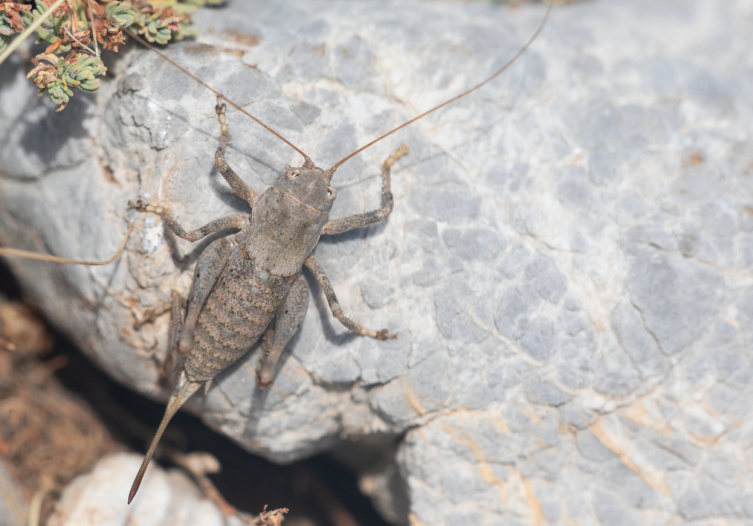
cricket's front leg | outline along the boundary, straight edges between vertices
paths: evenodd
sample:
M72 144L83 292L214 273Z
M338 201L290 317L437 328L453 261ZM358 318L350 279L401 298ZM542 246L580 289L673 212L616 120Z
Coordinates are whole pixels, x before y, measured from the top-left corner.
M291 287L283 303L277 312L274 330L269 329L265 335L263 346L263 353L257 369L257 384L260 389L266 389L270 387L282 352L290 340L299 329L305 317L309 301L309 287L304 279L298 278Z
M351 331L358 334L375 338L380 340L393 339L396 335L389 334L386 328L378 331L370 330L364 327L357 321L345 315L339 303L331 283L324 270L312 254L304 261L304 265L310 269L324 292L329 304L333 316Z
M394 206L394 202L393 195L391 191L391 166L402 156L408 153L409 149L406 145L402 145L394 154L384 161L382 168L382 198L384 205L379 209L369 212L346 217L327 222L322 229L322 235L333 235L343 233L357 228L361 228L385 220L391 213Z
M253 202L259 194L252 188L245 183L241 179L227 163L225 159L225 154L231 138L228 126L226 122L226 106L218 97L218 102L215 108L220 124L221 133L220 142L215 154L215 166L231 187L236 195L245 200L253 206Z

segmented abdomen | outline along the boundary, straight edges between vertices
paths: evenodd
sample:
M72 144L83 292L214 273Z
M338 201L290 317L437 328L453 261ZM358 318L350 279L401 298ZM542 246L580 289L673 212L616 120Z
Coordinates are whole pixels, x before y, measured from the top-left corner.
M264 332L284 299L290 286L284 278L271 275L258 267L253 262L236 257L231 257L212 290L200 315L193 336L193 344L184 364L189 381L200 382L210 380L248 351Z

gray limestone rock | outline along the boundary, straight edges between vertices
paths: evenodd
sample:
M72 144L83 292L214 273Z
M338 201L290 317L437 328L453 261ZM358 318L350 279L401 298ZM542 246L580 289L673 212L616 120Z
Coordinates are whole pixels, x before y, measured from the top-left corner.
M216 504L203 496L197 486L183 471L175 469L166 471L158 467L151 468L145 477L142 490L130 505L121 497L129 489L131 482L129 471L137 470L141 460L137 455L126 453L116 453L100 459L89 473L77 477L66 487L47 522L51 526L112 526L130 524L145 524L181 526L236 526L243 523L236 517L225 517Z
M309 315L284 355L272 390L261 394L254 385L255 351L223 373L207 396L197 395L188 408L249 450L283 463L371 436L400 441L395 461L367 474L370 497L397 524L668 524L686 521L739 524L753 519L753 420L748 402L753 396L753 193L753 105L753 11L748 0L666 2L598 0L557 6L539 39L509 70L477 92L377 144L340 167L332 183L339 191L332 218L379 207L380 163L403 142L412 150L393 167L394 214L383 224L323 240L315 250L346 312L373 328L386 327L399 335L396 341L375 342L350 335L332 316L313 278ZM0 244L81 259L106 259L115 251L130 220L137 223L123 258L108 267L84 268L9 260L29 296L106 372L135 390L164 399L156 378L167 348L168 315L136 330L133 322L190 286L193 265L207 242L191 245L166 232L158 218L126 210L129 198L164 203L184 226L195 228L221 216L248 210L212 167L219 131L212 95L153 54L134 48L121 55L96 96L79 93L59 115L24 78L28 67L18 55L0 69ZM544 5L527 3L514 9L485 2L239 2L198 15L199 38L167 47L166 53L291 140L325 169L378 135L471 86L507 61L532 34L544 14ZM227 160L250 186L264 190L284 165L302 161L290 148L233 109L227 112L233 143Z

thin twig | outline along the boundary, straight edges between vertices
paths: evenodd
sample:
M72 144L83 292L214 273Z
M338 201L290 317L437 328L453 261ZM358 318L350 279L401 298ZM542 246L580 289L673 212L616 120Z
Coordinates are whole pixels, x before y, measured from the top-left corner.
M27 526L39 526L41 517L42 507L45 499L49 493L59 491L53 487L45 485L35 493L29 505L29 510L27 518Z
M69 9L69 11L71 18L71 22L73 26L74 31L78 31L77 18L76 11L73 4L71 0L66 0L66 3Z
M0 64L2 64L24 40L40 26L65 0L58 0L25 30L17 37L13 41L0 56Z
M163 446L162 450L171 460L186 470L195 480L200 487L205 497L215 504L224 517L234 517L247 526L273 526L282 522L284 514L288 512L288 508L281 508L267 512L267 505L258 517L239 510L226 501L214 483L207 477L207 473L215 473L220 471L219 461L209 453L182 454L169 448Z
M95 33L95 20L94 13L92 5L91 0L88 0L89 7L90 29L90 34L92 38L94 44L96 56L99 57L100 55L97 42L97 36Z
M63 28L67 33L69 37L73 39L76 42L82 47L84 48L92 54L96 53L90 48L81 42L77 39L75 37L71 32L65 24Z

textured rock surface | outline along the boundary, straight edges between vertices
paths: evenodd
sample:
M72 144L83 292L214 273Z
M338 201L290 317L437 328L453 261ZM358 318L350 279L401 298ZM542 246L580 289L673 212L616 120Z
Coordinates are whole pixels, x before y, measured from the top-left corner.
M753 443L751 337L753 317L753 124L752 4L747 1L590 2L559 7L536 45L509 71L474 95L386 140L342 167L333 182L339 193L333 218L378 207L380 162L404 141L412 150L392 171L397 207L387 224L322 241L316 251L348 313L376 328L386 326L400 335L395 341L378 342L350 336L333 320L319 291L271 391L262 394L254 388L255 353L226 373L206 398L197 395L192 406L206 421L253 451L283 462L358 438L401 437L396 462L363 485L400 521L428 525L473 524L738 524L753 520ZM544 13L540 4L512 10L481 3L454 4L359 2L323 4L303 2L244 3L204 13L200 41L170 48L169 54L255 113L327 167L380 133L455 94L504 63L531 34ZM166 202L184 225L194 227L243 208L211 166L218 134L213 97L154 55L131 51L120 60L118 77L91 100L79 94L61 116L37 101L22 73L5 64L0 75L1 243L79 258L106 258L113 252L126 228L125 202L136 197ZM115 378L143 392L157 394L157 363L165 353L168 316L136 332L131 326L146 310L167 300L173 287L186 293L198 248L170 238L155 217L142 216L124 258L110 267L90 269L13 262L13 269L49 315ZM254 188L265 188L283 165L300 161L289 148L234 111L228 114L235 144L228 159Z
M179 470L165 471L158 467L151 468L144 480L143 487L131 505L127 504L125 498L132 482L132 473L138 469L142 459L137 455L121 453L101 459L91 472L76 478L65 489L48 524L52 526L121 526L139 524L150 524L158 526L234 526L241 523L234 519L228 525L215 504L201 497L198 488Z

